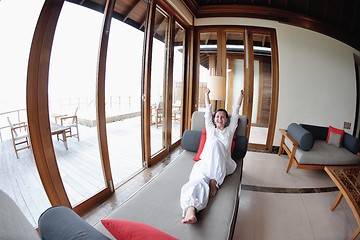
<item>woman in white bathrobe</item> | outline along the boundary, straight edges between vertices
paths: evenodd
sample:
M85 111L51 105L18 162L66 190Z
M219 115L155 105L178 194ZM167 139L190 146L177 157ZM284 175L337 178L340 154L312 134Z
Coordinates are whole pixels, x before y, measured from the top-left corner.
M206 106L205 115L206 140L203 151L200 156L200 160L195 163L191 172L188 182L182 187L181 191L180 204L183 210L183 223L192 224L197 222L196 213L206 207L209 197L212 197L216 195L218 189L223 182L225 177L235 171L236 167L236 162L231 157L231 148L233 137L237 127L239 116L239 111L244 95L242 90L235 107L233 105L231 118L229 119L227 111L224 109L220 109L216 111L213 118L209 96L210 90L206 88L205 97Z

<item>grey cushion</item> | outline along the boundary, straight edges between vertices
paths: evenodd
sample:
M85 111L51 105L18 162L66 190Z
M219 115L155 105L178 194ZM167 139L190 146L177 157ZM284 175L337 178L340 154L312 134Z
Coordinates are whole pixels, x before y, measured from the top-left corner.
M301 126L295 123L291 123L288 127L287 130L288 134L299 144L299 148L300 148L305 151L309 151L313 146L314 144L314 140L312 134L307 130Z
M344 147L350 151L355 154L359 152L360 152L360 140L355 137L347 133L344 134L342 145Z
M0 192L0 239L25 239L27 240L36 239L40 240L41 239L36 230L26 218L20 209L12 199L4 192L1 189Z
M342 147L341 146L342 135L334 133L335 132L329 132L329 137L327 143L334 146L338 147Z
M338 147L328 144L324 141L320 140L316 140L313 147L310 151L304 151L300 149L296 149L295 157L298 162L302 164L328 165L356 165L360 164L360 156L354 154L343 147Z
M186 150L189 151L193 152L197 152L199 146L200 140L202 133L201 131L193 130L185 130L182 137L181 142L181 147Z
M192 116L191 129L193 130L202 131L205 127L205 123L204 116L205 112L200 111L196 111L194 112L193 112Z
M93 240L105 240L109 239L86 222L78 215L74 211L69 208L62 206L58 206L56 207L52 207L46 210L39 218L39 229L41 236L44 240Z
M248 142L247 138L244 136L239 136L237 135L235 139L235 145L234 149L232 153L232 159L236 161L238 161L244 158L246 154L247 150Z

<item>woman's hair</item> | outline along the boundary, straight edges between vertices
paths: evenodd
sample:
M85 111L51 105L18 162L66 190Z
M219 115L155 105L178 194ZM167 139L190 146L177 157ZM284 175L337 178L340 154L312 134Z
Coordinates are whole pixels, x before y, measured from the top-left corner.
M213 123L216 127L215 121L216 120L214 120L217 113L220 112L225 112L226 116L226 117L228 120L225 126L226 127L229 125L230 121L229 122L229 117L228 112L224 109L219 109L215 111L212 118Z

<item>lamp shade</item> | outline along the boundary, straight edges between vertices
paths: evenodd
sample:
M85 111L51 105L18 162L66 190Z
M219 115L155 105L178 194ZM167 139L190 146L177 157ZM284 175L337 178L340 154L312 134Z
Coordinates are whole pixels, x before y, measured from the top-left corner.
M208 87L210 91L210 95L209 96L211 100L225 100L226 96L226 82L225 77L219 76L210 76L208 80L207 87Z

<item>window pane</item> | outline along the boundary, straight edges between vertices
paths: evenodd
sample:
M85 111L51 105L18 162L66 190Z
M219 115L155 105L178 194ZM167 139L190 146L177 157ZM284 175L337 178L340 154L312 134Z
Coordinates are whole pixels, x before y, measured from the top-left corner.
M96 97L95 92L96 88L98 49L103 18L102 14L84 7L70 3L64 2L55 33L50 65L49 80L49 110L53 136L53 143L58 165L65 189L72 206L76 205L94 195L105 187L102 165L100 156L96 120ZM62 133L53 129L63 129L65 126L67 137L63 137ZM67 142L67 146L63 140Z
M271 52L270 35L260 34L253 34L254 56L254 74L253 97L252 115L251 122L250 134L249 143L260 144L266 144L270 120L270 115L272 92L272 81Z
M204 92L207 87L207 83L209 76L215 75L216 64L217 52L217 32L205 32L200 34L200 58L199 81L199 95L198 110L203 111L205 107L205 103Z
M143 32L132 27L113 18L112 20L110 33L107 59L106 82L106 111L108 146L113 180L115 185L123 182L142 168L141 124L141 79L143 48Z
M231 110L233 105L235 104L239 96L242 89L244 89L244 34L240 32L226 32L226 47L227 63L226 68L227 90L227 94L226 105L228 110ZM242 109L239 111L242 112Z
M175 25L175 32L174 51L173 84L172 115L172 139L171 143L174 143L180 139L181 129L181 125L180 127L182 116L183 89L184 75L183 76L184 68L183 70L184 62L184 49L185 31L177 22Z
M165 70L166 62L166 56L167 34L169 25L169 21L168 16L163 13L160 9L156 9L155 20L154 33L153 40L151 78L151 124L152 124L150 132L151 136L151 155L153 155L165 148L165 132L166 128L164 123L166 123L164 112L165 100L166 100L165 93L165 88L166 74Z
M44 0L30 0L18 2L19 1L0 1L0 28L1 32L0 45L0 77L1 81L0 92L0 157L1 161L0 168L0 189L9 195L16 203L33 226L37 226L37 221L41 213L51 206L41 182L32 152L29 148L17 152L19 157L17 158L13 145L11 131L8 120L13 124L23 122L27 123L26 104L26 89L27 71L30 48L35 28ZM21 128L20 134L26 133L25 128Z

